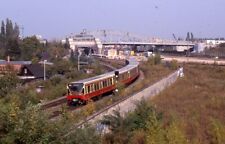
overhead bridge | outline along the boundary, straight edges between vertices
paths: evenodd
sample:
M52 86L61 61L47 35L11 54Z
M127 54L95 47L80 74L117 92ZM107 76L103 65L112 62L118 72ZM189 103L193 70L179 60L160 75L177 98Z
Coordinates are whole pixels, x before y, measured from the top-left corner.
M195 44L188 42L103 42L102 45L106 47L108 46L127 47L125 46L136 48L138 52L139 51L150 51L148 50L155 51L155 50L162 51L169 51L174 52L174 51L178 52L182 52L191 51L194 49Z
M157 45L161 46L159 45L172 46L193 46L196 44L181 42L104 42L101 44L106 45L152 45L157 46Z

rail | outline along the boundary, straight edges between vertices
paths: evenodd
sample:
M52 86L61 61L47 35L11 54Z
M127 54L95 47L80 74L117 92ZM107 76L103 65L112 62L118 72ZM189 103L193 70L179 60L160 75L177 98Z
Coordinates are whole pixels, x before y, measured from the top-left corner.
M67 102L65 94L64 96L62 96L53 100L52 100L45 102L41 103L40 105L43 110L53 107L60 105ZM106 67L112 71L114 71L116 68L117 70L117 68L108 64L110 62L108 61L103 61L105 62L100 62L100 65L102 65ZM121 65L121 62L120 63Z
M143 90L125 98L111 105L92 115L83 121L75 125L74 128L77 128L82 127L86 124L96 124L106 115L108 115L113 114L113 113L115 110L120 112L120 114L124 116L126 113L134 111L136 107L136 103L144 99L148 99L158 94L166 88L168 87L176 81L179 76L180 70L175 71L175 72L164 78L152 85L148 87L143 89ZM69 132L71 133L66 134L65 137L68 136L74 132L73 130Z

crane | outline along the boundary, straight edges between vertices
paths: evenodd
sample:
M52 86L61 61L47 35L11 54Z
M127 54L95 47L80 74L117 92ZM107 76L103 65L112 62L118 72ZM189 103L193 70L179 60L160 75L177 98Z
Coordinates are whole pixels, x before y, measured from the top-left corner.
M178 41L174 33L173 32L173 37L175 41Z

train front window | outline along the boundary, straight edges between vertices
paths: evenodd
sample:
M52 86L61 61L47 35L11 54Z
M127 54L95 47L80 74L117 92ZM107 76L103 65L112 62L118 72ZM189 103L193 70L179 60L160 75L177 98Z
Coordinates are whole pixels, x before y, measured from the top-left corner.
M73 92L81 93L83 88L83 84L81 83L72 83L68 85L70 91Z

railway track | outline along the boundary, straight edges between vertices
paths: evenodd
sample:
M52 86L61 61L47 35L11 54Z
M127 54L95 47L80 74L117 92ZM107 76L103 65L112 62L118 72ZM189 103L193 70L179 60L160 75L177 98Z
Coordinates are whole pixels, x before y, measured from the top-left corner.
M66 137L70 135L76 131L78 127L79 128L83 128L85 125L86 124L96 124L96 121L99 125L99 120L103 118L106 115L113 114L113 111L118 110L122 115L127 113L128 112L133 111L136 107L135 103L133 102L137 101L136 102L156 95L169 86L175 82L178 77L178 71L176 71L174 72L168 76L165 77L159 81L152 85L144 87L143 89L138 92L135 92L134 94L127 96L112 104L95 113L84 120L76 124L72 127L71 126L71 131L63 136L64 137ZM141 80L145 77L143 77L139 80Z
M56 119L57 119L58 115L59 117L61 113L62 115L62 111L61 111L63 103L59 104L61 105L58 105L52 113L49 118L53 120ZM133 83L126 87L127 88L131 88L137 83L143 80L144 79L144 75L142 71L141 70L140 75ZM97 104L102 102L103 100L108 99L109 99L115 95L112 94L107 94L99 100L96 100L95 103ZM81 106L71 107L67 107L67 110L70 112L74 112L79 109L85 106L79 105ZM119 100L108 106L106 106L106 109L115 105L121 102L122 101L126 100L126 99L130 97L121 97L123 98ZM53 107L54 105L57 106L55 104L52 104ZM65 99L66 101L66 98Z
M53 119L61 114L62 114L62 108L65 104L66 106L67 101L66 96L61 96L63 97L60 97L51 101L41 104L41 109L46 112L51 113L49 117L51 119ZM110 64L112 64L111 60L104 59L100 64L106 67L112 71L118 68L118 67L115 67ZM75 107L68 107L66 108L70 111L74 111L80 108L82 106L77 106ZM121 67L125 65L125 62L119 61L118 64L118 66ZM113 62L114 64L116 63L114 62Z

